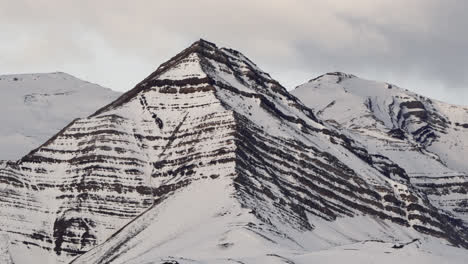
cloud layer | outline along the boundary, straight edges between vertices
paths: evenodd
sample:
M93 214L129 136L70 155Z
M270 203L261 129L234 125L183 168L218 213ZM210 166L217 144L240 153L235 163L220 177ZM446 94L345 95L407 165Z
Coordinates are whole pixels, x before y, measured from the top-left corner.
M127 90L152 71L161 63L199 38L204 38L220 45L232 47L241 51L289 88L325 72L338 70L353 73L362 77L387 81L435 98L455 103L468 105L468 35L463 33L468 26L468 18L464 13L468 8L468 2L463 0L352 0L254 0L222 1L218 0L164 1L137 0L133 1L113 0L90 1L54 0L0 0L0 22L2 29L0 36L0 73L64 71L115 89Z

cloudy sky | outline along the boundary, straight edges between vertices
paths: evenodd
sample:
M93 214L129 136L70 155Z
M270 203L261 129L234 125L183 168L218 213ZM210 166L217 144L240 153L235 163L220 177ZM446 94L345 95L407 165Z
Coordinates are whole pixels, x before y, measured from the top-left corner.
M468 105L468 17L465 13L468 8L468 1L464 0L243 0L230 1L218 0L152 0L79 0L0 0L0 74L63 71L92 82L124 92L152 72L157 66L200 38L241 51L289 89L323 73L333 71L344 71L365 78L390 82L433 98L459 104Z

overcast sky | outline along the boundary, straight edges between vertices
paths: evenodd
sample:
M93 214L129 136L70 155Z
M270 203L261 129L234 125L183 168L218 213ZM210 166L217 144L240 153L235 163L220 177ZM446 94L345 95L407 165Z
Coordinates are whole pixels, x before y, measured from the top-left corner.
M464 0L248 0L225 1L221 0L164 0L127 0L0 0L0 74L63 71L92 82L117 90L126 91L157 68L157 66L200 38L214 42L219 46L234 48L242 52L289 89L321 74L332 71L343 71L365 78L389 82L436 99L458 104L468 105L468 15L468 1Z

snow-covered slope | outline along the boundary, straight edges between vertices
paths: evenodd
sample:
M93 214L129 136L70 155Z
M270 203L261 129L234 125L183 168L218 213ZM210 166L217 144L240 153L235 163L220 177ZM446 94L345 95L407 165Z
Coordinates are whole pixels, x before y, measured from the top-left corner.
M387 157L406 171L411 183L427 193L434 205L449 212L468 223L468 107L452 105L427 98L390 84L365 80L352 75L338 72L322 75L296 88L291 92L299 98L330 126L337 128L343 133L357 141L371 153Z
M329 73L312 80L307 83L296 88L292 93L298 97L308 106L315 110L319 116L326 120L332 120L341 126L357 130L362 129L367 130L386 131L395 137L404 136L416 142L425 149L437 155L441 162L454 169L461 171L468 172L468 164L465 159L468 152L468 107L452 105L424 97L390 84L365 80L345 73Z
M0 217L2 234L8 242L0 246L1 257L19 264L31 261L28 257L48 263L207 263L311 263L332 255L338 259L350 256L350 248L362 260L369 252L389 262L407 254L412 259L439 259L437 254L452 254L450 261L462 263L468 249L468 232L466 222L428 199L426 190L413 184L405 170L386 156L369 153L361 144L345 133L318 118L311 110L241 53L200 40L165 63L133 89L87 118L75 120L43 145L17 162L4 164L0 171Z
M34 74L0 75L0 156L0 160L13 160L18 159L47 140L75 118L88 116L99 107L116 99L120 94L109 89L80 80L70 75L57 72L58 73Z

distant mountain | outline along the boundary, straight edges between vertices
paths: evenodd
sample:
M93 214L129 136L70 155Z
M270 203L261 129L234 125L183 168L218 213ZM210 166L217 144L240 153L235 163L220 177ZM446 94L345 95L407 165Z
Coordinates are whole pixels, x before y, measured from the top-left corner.
M116 99L121 94L98 85L83 81L65 73L51 73L6 75L0 75L0 149L0 160L13 160L18 159L25 155L31 150L36 148L74 119L80 117L86 117L99 107Z
M443 202L463 201L468 188L463 165L444 165L442 158L431 157L428 149L439 139L418 131L417 125L423 121L432 123L431 131L439 133L443 126L442 116L430 117L413 113L421 110L421 104L401 102L401 113L395 127L383 131L396 130L371 142L367 136L373 125L360 134L339 122L324 117L326 104L318 109L305 99L313 97L314 90L304 86L304 104L241 53L200 39L164 64L134 88L88 117L75 120L38 148L16 162L4 163L0 168L0 213L1 229L0 259L13 263L158 263L165 264L200 263L306 263L335 262L358 263L373 261L388 263L399 261L434 263L464 263L468 254L468 228L463 205L451 206ZM407 154L407 159L425 159L424 167L450 170L447 181L417 164L411 167L394 157ZM404 146L414 144L415 151L382 152L379 146L397 139ZM341 83L344 77L337 73L331 84ZM424 174L415 177L416 167ZM341 115L353 110L344 108Z

